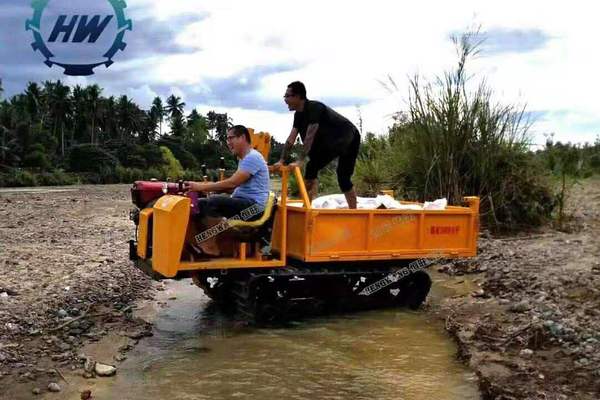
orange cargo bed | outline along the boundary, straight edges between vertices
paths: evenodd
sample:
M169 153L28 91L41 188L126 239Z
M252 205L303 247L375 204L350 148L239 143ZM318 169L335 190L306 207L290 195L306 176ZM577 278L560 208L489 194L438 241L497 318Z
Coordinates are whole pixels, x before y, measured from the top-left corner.
M458 206L448 206L444 210L350 209L315 209L306 206L307 202L300 200L289 200L287 205L278 209L273 235L273 249L280 251L282 213L287 213L286 234L286 256L307 262L385 260L436 257L467 257L476 255L479 220L479 197L465 197L466 207Z

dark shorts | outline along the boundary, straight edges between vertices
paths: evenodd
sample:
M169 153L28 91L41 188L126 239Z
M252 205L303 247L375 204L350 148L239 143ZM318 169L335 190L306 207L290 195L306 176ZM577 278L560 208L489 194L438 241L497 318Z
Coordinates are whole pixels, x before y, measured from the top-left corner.
M310 154L310 159L306 166L305 179L310 180L316 179L319 171L329 164L329 163L338 157L337 173L338 183L342 192L347 192L354 187L351 181L360 147L360 133L355 129L350 139L336 146L320 146L312 150Z
M259 218L262 213L262 208L258 208L257 202L249 199L238 197L232 197L224 195L213 195L207 198L202 198L198 200L198 217L201 218L206 216L213 217L222 217L231 218L235 216L239 217L239 219L251 221ZM260 213L256 210L261 210Z

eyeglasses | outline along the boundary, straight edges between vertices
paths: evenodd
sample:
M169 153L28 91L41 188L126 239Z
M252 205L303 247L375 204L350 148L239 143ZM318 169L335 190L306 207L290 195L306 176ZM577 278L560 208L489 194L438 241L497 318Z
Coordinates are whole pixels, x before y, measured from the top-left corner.
M233 140L235 138L239 136L234 135L227 135L226 138L227 141Z

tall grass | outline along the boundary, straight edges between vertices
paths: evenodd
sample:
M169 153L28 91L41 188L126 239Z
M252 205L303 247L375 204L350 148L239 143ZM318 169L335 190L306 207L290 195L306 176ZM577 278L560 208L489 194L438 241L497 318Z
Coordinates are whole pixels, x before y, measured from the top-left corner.
M445 197L452 203L459 203L464 195L478 195L482 197L482 210L484 222L493 228L512 229L524 225L539 225L549 217L555 202L543 168L528 152L528 133L531 123L526 117L525 107L513 104L502 104L494 102L493 91L484 79L474 84L467 72L468 62L478 55L481 42L479 32L472 32L453 38L457 50L458 60L455 68L436 78L432 83L426 82L418 75L410 79L410 88L408 118L392 127L389 140L393 153L402 152L407 156L403 167L403 183L405 192L414 191L422 199Z

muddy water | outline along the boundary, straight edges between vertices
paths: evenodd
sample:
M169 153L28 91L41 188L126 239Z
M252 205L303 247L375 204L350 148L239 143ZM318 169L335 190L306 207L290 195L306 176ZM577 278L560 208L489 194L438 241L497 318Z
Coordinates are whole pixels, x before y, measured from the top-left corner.
M446 335L440 323L426 313L401 310L383 310L317 319L295 323L284 329L250 328L215 311L201 291L187 281L169 283L169 292L177 296L156 314L154 336L142 341L119 367L118 375L93 388L95 398L146 399L311 399L479 399L474 375L455 360L456 348ZM433 293L433 301L444 293L438 286Z

